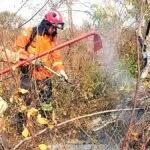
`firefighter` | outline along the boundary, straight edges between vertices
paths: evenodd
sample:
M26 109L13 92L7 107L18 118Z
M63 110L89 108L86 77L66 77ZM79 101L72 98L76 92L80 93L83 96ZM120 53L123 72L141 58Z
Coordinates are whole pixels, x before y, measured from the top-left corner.
M20 67L20 71L21 75L20 80L21 81L20 88L26 89L30 91L34 84L38 92L39 100L38 98L39 104L42 110L47 111L48 111L50 105L52 93L52 84L51 79L54 74L48 69L46 69L47 67L53 70L62 77L65 79L63 80L68 80L68 78L64 70L64 67L62 62L61 59L59 51L55 51L53 52L48 54L34 61L30 64ZM49 50L56 46L57 36L57 30L59 29L63 30L64 26L64 25L61 13L55 10L47 13L44 18L38 26L31 29L29 29L23 32L23 34L17 37L15 43L15 50L16 52L19 56L24 56L24 58L28 58L39 54L45 51L45 50ZM23 124L22 123L24 120L23 113L19 112L16 117L17 119L18 132L22 131ZM31 103L31 99L30 94L23 94L22 97L26 104L26 105L30 105ZM23 57L20 58L21 61Z

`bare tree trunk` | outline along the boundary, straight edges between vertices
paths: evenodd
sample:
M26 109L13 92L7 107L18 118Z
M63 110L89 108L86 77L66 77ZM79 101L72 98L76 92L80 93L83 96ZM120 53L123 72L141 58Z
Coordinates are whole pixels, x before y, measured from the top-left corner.
M68 16L69 28L72 34L73 30L73 25L72 12L72 0L66 0L67 5L68 9Z

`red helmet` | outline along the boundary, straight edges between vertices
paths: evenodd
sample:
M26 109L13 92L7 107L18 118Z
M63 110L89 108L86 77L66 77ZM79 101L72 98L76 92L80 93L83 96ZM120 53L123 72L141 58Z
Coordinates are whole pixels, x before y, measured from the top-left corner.
M59 12L55 10L56 11L51 11L46 14L44 19L46 20L54 26L58 28L63 30L64 25L62 17L63 16L59 13L61 12Z

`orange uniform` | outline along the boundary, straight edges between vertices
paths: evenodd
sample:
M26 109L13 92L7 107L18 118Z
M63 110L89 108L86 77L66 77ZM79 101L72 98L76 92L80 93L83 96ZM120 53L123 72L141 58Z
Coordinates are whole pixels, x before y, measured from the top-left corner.
M37 55L47 50L49 50L56 46L56 36L54 40L51 40L49 36L45 35L41 35L43 36L37 34L29 46L27 50L25 50L25 46L30 42L30 37L32 33L32 29L29 29L22 34L23 35L18 36L18 37L15 42L15 49L17 52L18 53L23 54L29 57L35 55ZM41 60L43 64L44 65L55 70L55 71L59 71L63 69L64 69L61 60L59 51L55 51L53 52L42 57L41 56ZM36 68L32 70L31 73L34 79L39 80L40 80L44 79L48 77L48 78L52 76L52 73L48 70L41 66L37 67L34 67Z
M33 61L31 65L27 66L21 66L20 71L21 71L20 80L20 87L29 91L34 90L37 94L35 98L36 102L36 105L40 111L39 112L44 118L48 115L51 110L51 102L53 99L51 98L52 94L52 82L50 77L54 74L48 70L52 70L51 69L55 71L57 75L66 81L68 81L68 78L64 70L63 65L60 59L60 55L59 51L55 51L53 52L41 57L40 60L42 63L42 65ZM16 57L17 55L16 60L26 59L35 55L37 56L45 51L49 50L49 51L56 46L57 30L59 29L63 30L64 26L64 24L61 13L56 10L52 10L54 11L49 11L42 20L40 24L37 26L27 30L21 35L16 39L15 45ZM21 134L23 130L24 124L26 124L26 120L23 112L18 112L15 116L17 131L20 135ZM31 104L33 97L32 97L30 92L21 95L21 99L24 101L27 106L31 105ZM33 83L31 79L32 78L36 81Z

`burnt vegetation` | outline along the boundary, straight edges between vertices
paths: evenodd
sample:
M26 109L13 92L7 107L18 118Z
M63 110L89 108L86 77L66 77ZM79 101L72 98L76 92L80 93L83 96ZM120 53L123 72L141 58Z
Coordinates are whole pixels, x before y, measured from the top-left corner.
M110 26L105 26L110 19L107 20L107 14L110 18L109 14L100 12L98 7L92 5L91 9L94 7L98 13L94 12L93 16L95 20L96 30L102 37L102 41L107 44L110 42L105 41L106 39L118 43L115 47L115 52L119 60L116 64L117 67L110 73L109 68L103 61L104 54L96 55L93 51L93 39L91 38L85 39L66 47L61 50L62 59L65 67L66 72L69 78L68 84L56 76L51 79L54 86L50 113L42 120L37 121L37 117L40 113L36 107L38 91L33 89L30 92L29 98L31 102L31 106L26 106L24 102L20 101L20 95L24 93L23 89L19 89L19 73L16 67L10 72L1 76L0 85L0 95L8 104L8 108L4 114L4 117L0 121L1 128L0 131L0 149L21 149L33 149L39 147L39 144L52 145L57 143L61 143L61 149L65 149L67 144L94 144L98 146L106 144L108 149L113 145L117 149L121 149L122 142L128 130L129 129L130 131L126 140L127 148L137 150L149 148L149 132L150 128L149 119L149 106L150 84L149 77L143 81L140 81L136 107L137 109L134 114L132 123L130 127L128 126L133 106L133 102L136 85L137 71L138 66L137 61L137 46L136 29L133 27L127 27L120 30L112 25L119 24L123 21L112 16L114 23ZM0 13L0 39L1 51L5 51L6 48L13 50L14 39L20 34L24 27L18 29L15 27L17 18L15 15L8 12ZM64 31L59 33L59 44L65 42L91 30L93 24L85 22L86 25L79 28L75 27L66 28ZM26 134L17 135L16 127L14 125L14 116L20 109L23 110L26 115L30 114L29 119L27 116L27 124L23 127L29 131L24 130ZM109 31L114 31L114 27L116 32L121 35L117 42L114 41L115 37L109 39ZM0 62L0 66L1 70L12 65L14 65L8 62ZM100 21L97 15L100 15L100 18L105 20L101 26L96 24ZM15 21L11 23L8 21L11 16ZM24 22L22 18L20 18L18 23L19 25ZM102 51L105 52L105 45ZM123 80L125 74L127 78ZM110 111L114 109L114 113ZM98 114L98 112L102 112L102 114ZM145 29L144 27L143 32L144 34ZM124 111L121 109L128 109Z

